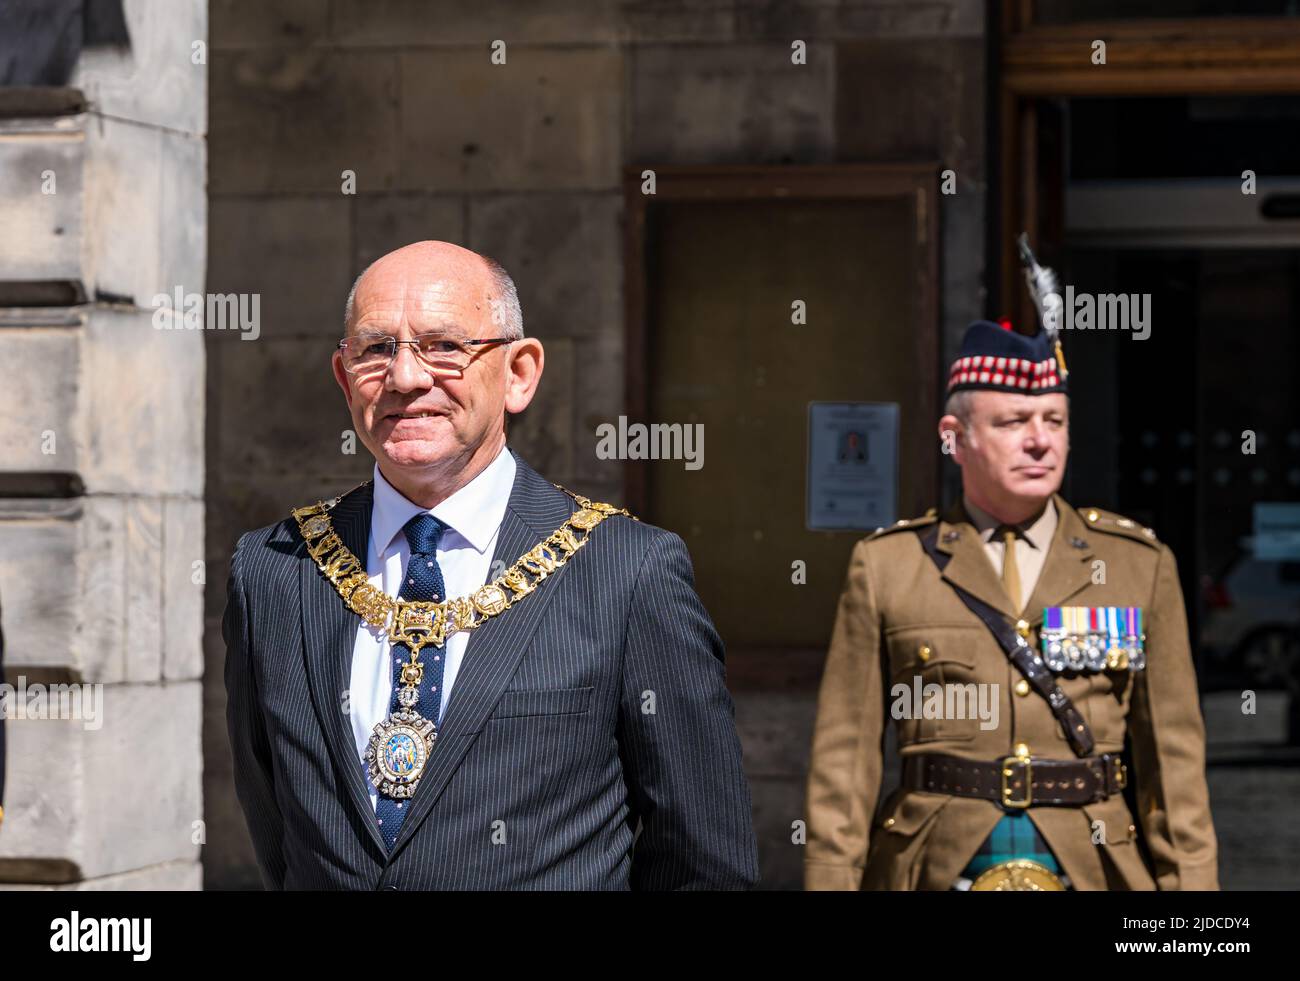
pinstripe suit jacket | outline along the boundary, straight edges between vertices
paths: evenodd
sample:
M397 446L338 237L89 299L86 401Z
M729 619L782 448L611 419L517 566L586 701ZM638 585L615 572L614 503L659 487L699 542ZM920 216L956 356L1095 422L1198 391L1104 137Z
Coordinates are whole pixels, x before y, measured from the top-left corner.
M725 889L750 887L757 879L756 848L732 700L725 686L722 643L696 593L688 552L678 535L616 515L593 530L588 544L532 594L472 632L429 764L390 855L383 845L350 728L346 694L359 621L313 564L292 518L242 536L232 562L223 630L226 646L227 719L237 787L265 885L273 889ZM493 557L509 564L560 525L577 505L516 456L518 470ZM331 512L335 530L355 555L366 555L374 489L369 482L347 494Z
M5 735L5 719L0 716L0 825L4 824L2 815L5 781L5 758L6 754ZM0 683L5 683L3 664L4 643L2 626L0 626Z

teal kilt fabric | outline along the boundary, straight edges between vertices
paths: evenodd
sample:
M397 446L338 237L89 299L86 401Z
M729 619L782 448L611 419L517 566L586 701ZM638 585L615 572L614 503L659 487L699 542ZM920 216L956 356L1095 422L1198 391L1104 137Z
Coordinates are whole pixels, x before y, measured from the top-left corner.
M1038 863L1057 875L1062 874L1058 862L1027 813L1019 811L1003 816L961 874L965 877L973 880L989 868L1002 862L1018 859L1027 859Z

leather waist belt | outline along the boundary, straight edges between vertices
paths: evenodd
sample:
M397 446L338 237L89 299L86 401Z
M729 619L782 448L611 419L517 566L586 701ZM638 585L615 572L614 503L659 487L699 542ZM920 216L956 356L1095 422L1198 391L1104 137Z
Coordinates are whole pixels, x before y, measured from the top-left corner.
M1121 754L1105 754L1067 761L1011 756L992 762L974 761L942 754L921 754L904 757L902 784L905 789L990 800L1012 810L1041 805L1077 806L1096 802L1121 793L1127 781L1127 772Z

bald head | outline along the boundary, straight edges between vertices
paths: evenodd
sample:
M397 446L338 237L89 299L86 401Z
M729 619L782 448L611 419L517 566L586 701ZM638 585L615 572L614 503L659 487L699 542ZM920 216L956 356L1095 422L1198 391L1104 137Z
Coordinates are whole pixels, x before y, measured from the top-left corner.
M429 240L410 244L376 259L354 282L345 304L345 335L353 333L357 315L358 295L364 300L386 297L413 293L430 283L455 284L487 303L488 321L495 327L492 332L515 340L524 336L521 310L516 287L508 272L495 260L452 243Z

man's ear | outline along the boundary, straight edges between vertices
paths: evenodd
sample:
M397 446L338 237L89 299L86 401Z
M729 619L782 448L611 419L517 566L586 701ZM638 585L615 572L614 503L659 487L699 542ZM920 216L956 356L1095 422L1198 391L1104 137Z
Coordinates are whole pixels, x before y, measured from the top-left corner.
M510 343L508 355L505 406L507 412L513 414L521 412L530 404L542 375L544 364L544 349L539 339L527 337Z
M946 414L939 420L938 429L942 448L944 453L953 457L955 462L961 463L961 454L964 447L964 426L956 416L951 414Z
M352 406L352 393L350 383L350 377L343 365L341 352L335 351L332 358L332 367L335 380L343 391L349 410Z

